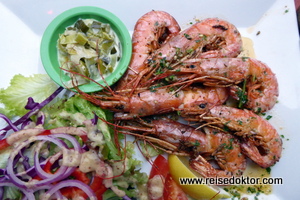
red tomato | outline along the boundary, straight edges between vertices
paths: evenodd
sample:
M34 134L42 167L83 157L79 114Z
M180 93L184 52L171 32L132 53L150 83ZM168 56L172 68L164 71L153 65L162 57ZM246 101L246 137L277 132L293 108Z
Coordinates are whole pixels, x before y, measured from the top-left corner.
M163 199L166 200L188 200L187 196L177 183L174 181L170 173L169 173L166 178L165 183L163 195Z
M149 180L155 176L156 175L160 175L164 181L163 197L154 200L187 200L187 196L172 178L169 172L169 167L167 159L161 155L159 155L154 161L149 177Z
M156 175L160 175L165 178L166 178L166 177L169 172L168 160L163 156L162 155L158 155L156 159L154 160L151 171L149 177L149 179L153 178Z
M91 179L93 180L88 179L87 175L79 170L80 169L76 169L72 174L72 175L75 179L79 180L88 185L89 185L92 190L93 190L97 197L97 200L102 200L102 196L103 194L107 189L103 184L103 179L100 177L96 175ZM70 199L80 198L80 197L85 199L88 197L87 196L80 188L72 187L65 187L67 188L63 188L59 191L61 191L62 195Z
M150 172L149 179L150 181L154 176L158 175L161 176L162 181L165 182L165 178L166 178L169 172L168 160L164 157L162 155L158 155L156 159L154 161L152 165L152 168ZM154 190L152 190L154 185L151 185L149 181L148 184L148 190L149 198L152 200L154 200L153 196L150 194L154 194L150 192ZM163 197L159 198L155 198L155 200L163 200Z
M96 175L93 179L91 185L90 183L90 188L94 191L97 197L97 200L102 200L102 196L107 189L104 185L103 183L103 179L100 177Z

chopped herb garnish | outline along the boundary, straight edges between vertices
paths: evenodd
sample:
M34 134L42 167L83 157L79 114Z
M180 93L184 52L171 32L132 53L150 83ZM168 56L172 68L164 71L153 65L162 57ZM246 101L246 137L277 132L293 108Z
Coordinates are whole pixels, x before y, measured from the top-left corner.
M243 82L243 86L241 90L240 87L237 92L236 92L239 99L238 108L241 108L247 103L248 99L248 98L246 94L246 78Z
M176 80L177 77L175 75L171 75L167 77L164 79L168 82L171 82L175 80Z
M246 60L250 57L242 57L242 61L245 61L243 62L248 61Z
M207 40L207 36L202 34L199 34L199 38L200 36L203 40Z
M224 125L223 129L226 133L227 132L230 130L228 126Z
M187 52L185 53L190 54L194 52L194 50L193 49L189 49L185 51Z
M265 113L261 113L262 108L260 107L258 107L256 113L259 114L263 115L264 117Z
M194 146L200 146L200 143L197 139L194 144Z
M160 60L160 66L162 67L166 67L167 66L167 62L165 57L161 59Z
M184 37L189 40L192 40L191 36L185 33L184 32Z
M156 92L157 90L155 89L161 87L161 85L159 84L155 85L153 85L149 87L149 90L152 92Z
M269 120L273 117L269 115L268 115L266 118L266 120Z
M256 193L256 188L252 187L248 187L247 190L247 192L252 194L255 193Z

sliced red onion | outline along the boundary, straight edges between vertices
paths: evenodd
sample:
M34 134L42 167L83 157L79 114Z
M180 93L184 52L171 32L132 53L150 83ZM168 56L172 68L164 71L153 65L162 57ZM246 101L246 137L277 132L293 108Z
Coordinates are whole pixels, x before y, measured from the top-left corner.
M50 102L64 89L63 87L59 87L56 91L47 98L44 101L37 105L33 108L27 113L23 116L13 123L14 127L16 127L24 122L26 122L30 117L34 115L42 108ZM12 129L13 128L9 125L7 126L0 131L7 131Z
M5 175L6 169L4 169L0 168L0 176L3 175ZM1 180L1 176L0 178Z
M33 122L30 118L28 119L21 124L20 130L26 129L26 127L31 125Z
M68 177L75 171L77 167L68 167L65 173L62 175L61 180L62 180Z
M97 200L97 198L95 194L91 188L89 186L82 182L77 180L64 180L66 181L62 181L54 185L53 187L43 194L42 199L42 200L46 199L45 200L52 196L55 192L63 188L68 187L75 187L79 188L86 193L89 199L92 200Z
M54 186L51 184L48 185L46 185L38 187L33 191L36 192L37 192L41 190L48 190ZM57 197L55 199L59 200L63 200L64 198L60 191L60 190L56 191L52 196L53 196Z
M76 167L68 167L64 174L60 177L60 180L62 180L68 177L75 171ZM34 167L35 173L38 169ZM39 163L41 164L41 167L43 167L43 163ZM43 162L45 162L45 163L49 160L47 160Z
M80 146L79 142L72 136L66 134L58 133L57 134L49 135L49 137L55 138L57 139L62 138L67 140L71 142L73 146L74 150L80 153L83 151L81 147ZM40 177L45 179L46 178L50 178L54 175L46 172L40 167L39 158L39 156L38 158L40 148L37 148L35 151L34 159L35 161L35 165L37 173ZM58 173L59 173L59 171L55 172ZM61 168L57 169L60 170L60 169ZM66 145L65 147L67 147Z
M35 102L33 98L31 97L29 97L27 101L27 104L25 105L25 109L30 110L34 109L39 103Z
M0 132L3 131L11 130L12 129L14 131L19 131L18 127L5 115L1 113L0 114L0 118L1 118L7 122L8 126L7 126L4 128L0 130Z
M123 199L124 200L131 200L131 198L126 195L122 197Z
M2 176L1 178L0 176L0 182L2 182L8 180L6 176Z
M46 118L44 113L40 112L39 112L37 116L36 125L44 125L45 119Z
M36 168L33 166L32 166L25 171L21 172L17 174L17 177L21 177L25 175L27 175L33 178L33 177L37 175ZM41 167L45 166L46 162L46 160L40 163Z
M94 117L95 118L91 119L92 124L95 125L97 124L99 119L98 120L98 116L94 113Z
M8 176L15 185L19 187L24 189L29 188L35 188L35 187L44 185L52 183L61 180L62 175L67 171L68 167L66 166L61 166L60 169L59 173L56 173L50 178L42 180L33 180L30 182L26 182L19 179L14 172L14 167L13 163L14 159L20 150L29 144L35 141L40 140L45 141L49 141L53 143L62 148L64 147L64 144L59 140L55 138L47 136L34 136L23 142L12 151L8 160L7 167L7 174Z
M82 150L82 149L79 143L75 137L74 139L74 137L67 134L60 133L56 133L56 134L49 135L50 137L61 138L65 139L71 142L73 146L74 150L78 151L79 152L83 151Z
M4 191L3 187L0 187L0 199L5 199L3 198L4 192Z
M36 172L39 177L45 179L50 178L54 175L52 174L50 174L44 171L39 160L39 154L40 150L43 145L42 143L42 145L38 145L35 150L34 155L34 167ZM60 173L60 170L62 170L62 168L59 168L57 172L58 173ZM43 141L43 143L45 142L47 141Z
M29 159L27 155L26 157L23 153L24 153L24 151L20 151L20 155L23 161L22 162L23 168L24 166L25 171L29 169L31 167L29 163Z

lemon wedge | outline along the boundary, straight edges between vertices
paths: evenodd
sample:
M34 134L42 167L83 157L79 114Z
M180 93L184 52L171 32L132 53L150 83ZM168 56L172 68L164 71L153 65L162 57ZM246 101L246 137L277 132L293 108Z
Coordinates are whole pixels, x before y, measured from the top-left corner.
M184 157L180 157L175 155L169 155L168 158L170 173L177 184L181 187L184 192L193 198L197 199L198 200L211 200L211 199L215 200L223 198L230 198L231 196L230 194L221 188L216 186L210 185L198 184L192 185L188 185L180 184L180 178L201 178L201 176L195 173L193 169L191 169L188 163L188 159Z

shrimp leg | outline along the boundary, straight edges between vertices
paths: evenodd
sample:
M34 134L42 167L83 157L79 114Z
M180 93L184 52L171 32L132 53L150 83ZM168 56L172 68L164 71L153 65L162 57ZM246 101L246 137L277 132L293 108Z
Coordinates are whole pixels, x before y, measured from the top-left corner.
M246 160L244 156L241 152L241 149L238 140L233 136L212 128L205 127L203 132L191 126L183 124L165 117L164 119L151 120L149 127L141 127L132 122L127 122L127 126L122 127L141 134L146 134L148 138L151 136L161 140L163 142L155 141L157 145L161 145L166 148L166 142L178 148L176 149L171 149L173 154L184 153L190 155L190 165L200 174L205 177L213 177L217 176L219 177L240 176L246 168ZM213 159L219 164L220 169L215 168L205 159ZM141 135L140 137L144 139Z

